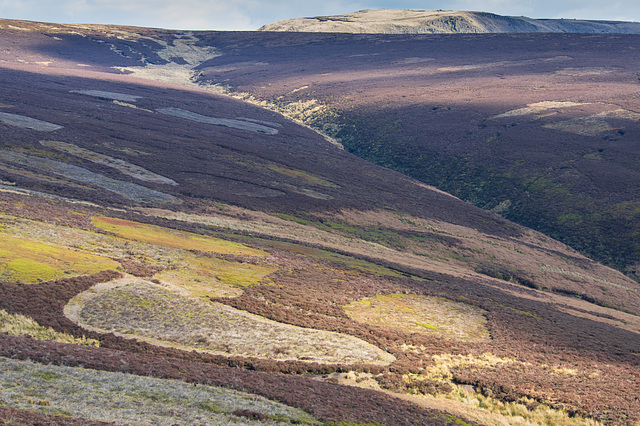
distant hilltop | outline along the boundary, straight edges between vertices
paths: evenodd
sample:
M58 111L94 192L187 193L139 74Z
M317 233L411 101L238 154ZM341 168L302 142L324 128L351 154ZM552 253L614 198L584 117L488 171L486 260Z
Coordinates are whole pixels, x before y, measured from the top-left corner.
M503 16L490 13L478 12L434 10L401 10L377 9L359 11L351 14L290 19L282 20L261 27L258 31L301 32L355 33L400 34L459 33L535 33L540 32L563 33L617 33L640 34L640 23L634 22L565 19L535 19L524 17Z

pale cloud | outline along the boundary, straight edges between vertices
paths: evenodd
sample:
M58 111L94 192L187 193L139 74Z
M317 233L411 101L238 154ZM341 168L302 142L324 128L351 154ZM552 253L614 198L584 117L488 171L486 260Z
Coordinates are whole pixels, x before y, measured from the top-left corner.
M182 29L223 30L253 30L265 24L282 19L311 16L342 14L364 9L388 8L393 9L440 9L486 11L504 15L527 16L536 18L603 19L640 21L640 9L637 5L637 0L621 0L606 2L599 0L389 0L329 0L314 2L303 2L296 0L80 0L0 0L0 17L6 18L65 23L99 23Z

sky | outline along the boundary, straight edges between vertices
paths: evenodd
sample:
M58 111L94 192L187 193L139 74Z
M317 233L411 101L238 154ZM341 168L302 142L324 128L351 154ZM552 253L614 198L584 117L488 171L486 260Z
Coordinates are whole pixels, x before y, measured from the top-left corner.
M514 16L527 16L533 18L551 18L616 20L640 22L640 3L636 0L437 0L328 0L309 2L302 0L0 0L0 18L63 23L85 23L112 24L187 30L254 30L265 24L278 20L291 18L342 14L367 9L406 9L427 10L436 9L482 11Z

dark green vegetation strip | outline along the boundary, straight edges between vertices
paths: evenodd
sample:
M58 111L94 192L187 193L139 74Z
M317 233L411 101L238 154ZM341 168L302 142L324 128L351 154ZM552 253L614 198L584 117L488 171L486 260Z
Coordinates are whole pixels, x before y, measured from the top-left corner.
M380 126L385 127L373 118L362 117L346 121L357 125L345 126L339 135L347 150L378 165L390 168L434 186L483 208L492 209L504 202L510 203L501 213L505 218L539 231L563 242L594 259L635 277L634 265L640 262L640 242L637 237L639 230L637 222L640 217L640 203L625 201L612 204L606 197L592 195L559 180L555 173L523 167L524 163L486 165L470 156L449 156L429 151L418 154L407 147L406 141L400 140L393 131L380 131Z

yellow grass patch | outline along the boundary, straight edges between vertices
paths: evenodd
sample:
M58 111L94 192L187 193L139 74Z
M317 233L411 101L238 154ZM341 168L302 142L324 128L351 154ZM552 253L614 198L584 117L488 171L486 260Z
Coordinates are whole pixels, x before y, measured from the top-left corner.
M483 310L473 306L438 297L433 297L411 294L401 294L397 293L365 298L344 306L344 310L351 319L359 322L405 332L432 335L464 341L484 341L490 339Z
M95 217L92 221L93 225L100 229L111 232L126 239L146 243L188 250L196 250L226 254L241 255L266 256L269 254L264 251L252 248L243 244L236 243L218 238L210 237L188 232L174 230L167 228L120 219L105 217Z
M242 288L264 283L267 275L277 271L276 267L226 261L221 259L198 256L185 258L188 264L187 268L176 270L167 270L155 275L157 279L180 287L187 291L190 295L198 297L230 297L242 295Z
M41 243L27 238L18 238L3 234L0 240L0 280L15 282L34 283L40 281L48 281L73 276L91 274L106 270L115 269L120 266L117 262L107 258L77 251L67 248Z
M241 295L243 291L241 287L234 287L223 283L217 280L214 273L210 273L188 269L178 269L174 270L166 270L154 275L154 278L159 280L163 283L169 284L183 289L186 293L192 297L204 298L215 297L237 297Z

